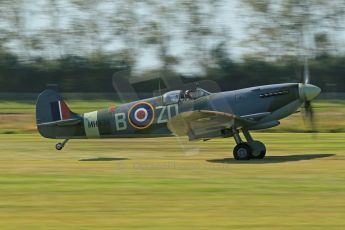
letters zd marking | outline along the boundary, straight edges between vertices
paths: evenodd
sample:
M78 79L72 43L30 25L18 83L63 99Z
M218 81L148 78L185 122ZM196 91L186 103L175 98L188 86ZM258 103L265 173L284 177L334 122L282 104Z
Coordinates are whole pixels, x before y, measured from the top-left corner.
M158 116L157 120L157 124L166 123L167 123L169 119L170 119L174 116L175 116L179 113L178 110L178 104L171 104L173 105L163 106L157 106L156 109Z

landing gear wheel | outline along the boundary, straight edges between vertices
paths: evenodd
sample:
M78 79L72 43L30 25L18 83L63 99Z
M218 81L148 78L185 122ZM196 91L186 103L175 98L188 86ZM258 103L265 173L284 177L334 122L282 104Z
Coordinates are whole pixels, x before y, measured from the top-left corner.
M233 153L234 157L237 160L249 160L252 156L252 150L251 146L247 143L241 143L235 146Z
M69 140L70 139L66 139L61 143L57 143L55 146L56 150L60 150L58 151L62 150L65 145Z
M261 142L259 141L255 141L250 144L251 145L253 150L251 158L254 159L263 159L265 157L266 153L266 148L264 144Z
M62 143L57 143L55 147L57 148L55 149L60 151L61 149L62 151L63 145Z

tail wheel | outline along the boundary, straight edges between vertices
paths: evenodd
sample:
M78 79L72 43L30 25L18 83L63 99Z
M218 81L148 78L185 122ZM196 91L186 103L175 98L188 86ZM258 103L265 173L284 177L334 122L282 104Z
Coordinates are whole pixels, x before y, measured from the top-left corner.
M252 156L252 150L251 146L247 143L241 143L235 146L233 153L234 157L237 160L249 160Z
M63 145L62 143L57 143L55 147L57 148L55 149L60 151L61 149L62 151Z

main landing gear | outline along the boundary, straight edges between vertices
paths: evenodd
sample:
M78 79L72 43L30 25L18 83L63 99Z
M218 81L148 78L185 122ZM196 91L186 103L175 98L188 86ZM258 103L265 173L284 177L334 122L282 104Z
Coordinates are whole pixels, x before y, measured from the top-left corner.
M65 145L69 140L70 139L66 139L61 143L57 143L55 147L57 151L58 149L59 151L62 150Z
M238 130L233 130L233 135L237 145L235 147L233 151L234 158L237 160L261 159L265 157L266 152L266 148L264 144L263 143L259 141L255 141L251 136L248 130L242 130L242 131L247 142L243 142L239 134Z

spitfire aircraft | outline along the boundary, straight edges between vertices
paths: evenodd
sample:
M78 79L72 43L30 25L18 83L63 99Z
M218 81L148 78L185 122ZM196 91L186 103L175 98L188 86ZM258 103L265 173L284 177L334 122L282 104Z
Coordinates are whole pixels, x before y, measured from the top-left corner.
M39 95L36 106L36 117L38 130L41 135L47 138L64 139L62 143L56 144L56 149L61 150L69 139L94 138L160 137L174 135L188 137L190 141L195 140L206 140L217 138L233 137L237 145L233 151L234 158L238 160L261 159L265 157L266 148L263 143L252 138L250 131L270 128L280 125L280 120L296 112L303 104L311 120L313 115L311 101L320 94L321 89L309 83L308 75L302 83L289 83L259 86L231 91L215 93L211 93L198 87L187 91L177 90L171 91L159 96L124 104L117 107L112 107L82 114L77 114L71 111L57 92L49 89L45 90ZM240 136L239 130L244 134L245 142Z

